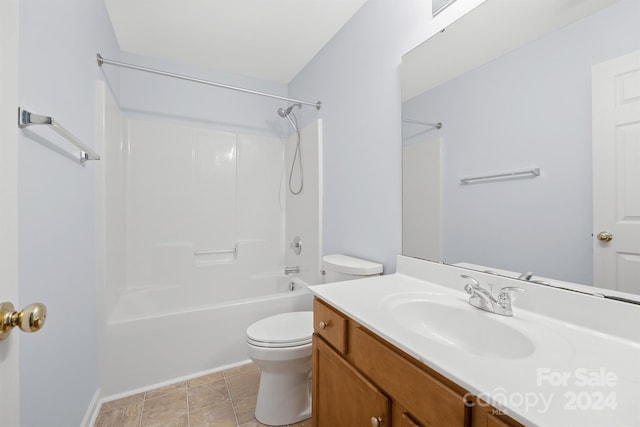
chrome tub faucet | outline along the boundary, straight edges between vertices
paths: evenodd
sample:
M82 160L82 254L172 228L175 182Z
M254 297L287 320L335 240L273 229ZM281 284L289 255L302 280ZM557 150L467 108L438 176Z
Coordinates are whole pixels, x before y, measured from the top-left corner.
M299 266L294 266L290 267L285 267L284 272L285 275L297 274L301 271L300 270Z
M461 277L472 282L467 284L463 287L469 296L469 304L477 308L493 313L506 316L513 316L512 305L512 292L525 292L523 288L509 286L501 288L497 297L493 296L491 291L483 288L475 278L467 275L461 275Z

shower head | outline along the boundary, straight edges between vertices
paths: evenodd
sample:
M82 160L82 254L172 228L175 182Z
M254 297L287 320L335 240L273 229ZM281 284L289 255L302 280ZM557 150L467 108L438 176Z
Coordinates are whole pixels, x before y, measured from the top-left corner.
M288 117L291 112L293 108L293 107L298 106L296 107L301 108L301 104L299 103L295 103L297 104L293 104L287 108L278 108L277 113L283 118Z
M292 109L296 106L301 109L301 104L299 103L295 103L297 104L293 104L285 109L286 108L278 108L277 112L279 116L283 118L287 118L288 120L295 132L298 132L298 128L296 123L291 117L292 113Z
M291 107L290 107L287 109L285 109L281 107L282 108L278 108L277 113L283 118L288 116L288 113L289 115L291 111Z

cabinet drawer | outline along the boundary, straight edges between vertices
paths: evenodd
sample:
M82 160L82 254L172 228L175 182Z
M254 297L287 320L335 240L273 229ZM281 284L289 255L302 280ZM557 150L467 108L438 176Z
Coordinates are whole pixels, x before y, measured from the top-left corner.
M348 322L346 317L331 307L327 305L317 298L314 301L314 331L323 338L341 354L347 354L347 330Z
M349 358L356 368L369 378L403 407L410 408L412 416L421 424L432 426L470 426L471 420L471 407L465 404L464 397L465 391L461 388L456 389L445 384L425 370L417 366L405 356L390 348L371 335L365 329L358 325L350 328Z

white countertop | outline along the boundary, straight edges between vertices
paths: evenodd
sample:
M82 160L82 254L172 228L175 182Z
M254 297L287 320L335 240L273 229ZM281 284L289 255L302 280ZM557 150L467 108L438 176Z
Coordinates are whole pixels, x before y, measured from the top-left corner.
M640 426L640 342L615 336L520 308L514 303L514 317L507 317L483 311L468 305L468 295L461 290L465 282L461 279L453 287L443 286L404 274L397 273L392 275L314 286L308 288L318 297L349 316L402 350L524 424L543 426ZM398 322L388 303L391 298L404 296L410 298L433 299L455 305L456 309L468 310L474 316L491 316L491 319L477 319L500 322L524 334L534 345L534 351L521 357L507 357L488 355L460 349L435 340L421 337ZM481 330L477 324L468 324L473 333L493 339L491 330ZM585 312L583 316L597 316L599 313ZM639 327L640 315L634 319Z

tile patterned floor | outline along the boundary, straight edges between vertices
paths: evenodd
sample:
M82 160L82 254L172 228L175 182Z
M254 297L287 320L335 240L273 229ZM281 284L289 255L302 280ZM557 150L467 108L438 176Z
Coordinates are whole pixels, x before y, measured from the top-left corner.
M167 386L124 398L104 403L97 418L95 427L260 427L264 425L255 420L254 415L259 379L259 372L253 363ZM288 426L291 427L311 427L311 419Z

